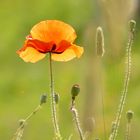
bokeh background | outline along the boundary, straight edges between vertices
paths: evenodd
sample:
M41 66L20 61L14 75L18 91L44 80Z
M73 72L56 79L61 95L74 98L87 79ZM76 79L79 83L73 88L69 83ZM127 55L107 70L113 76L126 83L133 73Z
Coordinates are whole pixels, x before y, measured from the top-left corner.
M1 0L0 7L0 15L1 19L0 24L0 78L0 140L10 140L12 137L18 126L18 120L26 117L39 103L40 96L44 93L48 93L48 98L47 102L43 107L28 123L25 129L23 139L26 140L46 140L44 139L53 140L53 127L51 121L49 91L49 68L48 57L35 64L26 63L21 60L16 53L16 50L22 47L25 37L29 32L33 25L43 20L50 19L56 19L61 20L73 26L77 33L77 38L76 43L84 47L85 51L84 55L79 59L75 59L65 63L53 62L53 68L55 83L55 91L60 94L60 101L57 106L59 114L59 122L62 135L64 139L68 139L69 136L72 135L72 140L77 140L79 139L77 131L72 119L72 115L70 111L70 106L71 98L70 91L73 84L78 83L82 89L79 96L76 100L76 105L79 111L80 119L84 132L93 139L97 137L103 139L104 137L102 110L101 95L104 97L104 102L106 129L106 135L108 136L111 128L111 124L115 117L123 85L125 62L125 48L127 43L128 25L128 21L134 18L137 22L136 34L134 44L132 50L132 72L128 95L119 131L118 140L125 138L126 121L125 112L130 109L134 111L134 118L132 122L132 139L138 139L140 136L139 132L140 130L140 85L139 87L140 81L140 57L139 53L140 49L140 15L140 4L138 0L66 0L14 0ZM96 55L95 40L95 33L98 26L103 27L105 38L105 55L100 62Z

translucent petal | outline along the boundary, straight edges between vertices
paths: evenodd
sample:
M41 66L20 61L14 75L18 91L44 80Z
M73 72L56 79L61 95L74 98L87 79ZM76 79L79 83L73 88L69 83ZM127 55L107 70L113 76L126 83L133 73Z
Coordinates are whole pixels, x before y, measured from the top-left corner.
M21 51L19 51L17 52L22 59L26 62L29 62L34 63L44 58L46 55L43 53L38 52L37 50L32 47L27 47L25 50Z
M52 53L52 60L57 61L68 61L76 57L78 58L82 55L84 51L83 47L77 46L78 45L73 45L71 46L62 53L60 54Z
M76 37L76 34L74 29L69 25L61 21L55 20L45 20L47 21L43 21L35 25L31 30L31 35L33 38L34 39L41 40L39 41L49 42L53 41L57 44L61 42L63 40L65 40L71 43L73 43Z

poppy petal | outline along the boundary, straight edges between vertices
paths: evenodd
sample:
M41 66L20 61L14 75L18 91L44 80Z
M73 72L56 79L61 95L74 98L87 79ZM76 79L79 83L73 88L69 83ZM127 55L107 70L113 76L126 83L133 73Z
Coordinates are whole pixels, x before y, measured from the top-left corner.
M83 47L78 46L74 44L70 47L74 50L74 51L76 55L77 58L80 58L84 51Z
M52 49L52 53L58 53L56 54L62 53L71 46L71 43L67 42L69 41L63 40L56 46L56 47L53 51Z
M30 38L32 39L28 39L25 41L24 48L25 48L29 46L34 48L38 51L44 53L50 52L52 49L54 43L53 42L49 42L47 43L34 39Z
M68 61L76 57L78 58L82 55L84 51L83 47L77 46L78 45L73 45L71 46L62 53L60 54L52 53L52 60L57 61Z
M31 37L32 35L33 39L35 39L45 42L49 42L53 41L57 44L61 42L63 40L65 40L69 42L73 43L76 38L76 34L74 29L69 25L61 21L55 20L45 20L47 21L43 21L35 25L31 30Z
M20 50L18 51L17 52L22 59L26 62L29 62L34 63L44 58L46 55L43 53L38 52L37 50L32 47L27 47L25 50L21 51Z

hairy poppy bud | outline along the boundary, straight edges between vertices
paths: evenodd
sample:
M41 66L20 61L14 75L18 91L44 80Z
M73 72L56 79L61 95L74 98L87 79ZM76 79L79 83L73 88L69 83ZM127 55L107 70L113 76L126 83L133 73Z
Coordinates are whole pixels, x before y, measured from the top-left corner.
M128 120L129 123L133 117L134 112L130 110L128 112L127 110L126 116Z
M55 93L54 95L55 103L58 104L60 97L58 93Z
M132 20L130 20L129 23L129 27L131 32L134 32L135 30L136 25L136 21Z
M24 128L25 124L25 120L24 119L20 119L19 122L19 126L21 126L21 128Z
M104 36L103 31L101 27L98 27L96 31L96 51L98 56L102 57L104 54Z
M24 119L20 119L19 122L19 124L20 126L24 124L25 122L25 120Z
M80 88L78 84L77 84L73 85L73 86L71 90L71 94L73 99L75 99L75 97L79 94L80 90Z
M43 105L41 104L46 103L47 95L45 94L43 94L40 99L40 105Z

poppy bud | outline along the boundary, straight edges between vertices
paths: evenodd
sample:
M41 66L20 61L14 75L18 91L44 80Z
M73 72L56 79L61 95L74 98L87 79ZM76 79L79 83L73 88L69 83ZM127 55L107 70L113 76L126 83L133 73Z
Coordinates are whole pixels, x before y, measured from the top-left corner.
M136 25L136 21L132 20L130 20L129 23L129 27L131 32L134 32L135 30Z
M96 51L98 56L102 57L104 54L104 36L103 31L101 27L98 27L96 31Z
M23 126L21 127L23 128L25 124L25 120L24 119L20 119L19 122L19 126Z
M130 110L128 112L127 110L126 116L128 120L129 123L133 117L134 112Z
M55 102L57 105L60 99L60 97L58 93L55 93L54 96Z
M46 103L47 96L48 95L44 94L42 95L41 96L40 101L40 105L43 105L41 104Z
M80 90L80 88L78 84L76 84L72 86L71 93L73 99L75 99L75 97L79 94Z

